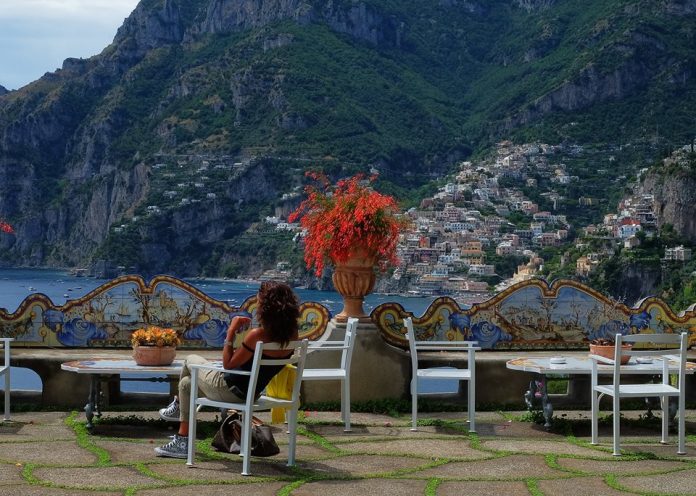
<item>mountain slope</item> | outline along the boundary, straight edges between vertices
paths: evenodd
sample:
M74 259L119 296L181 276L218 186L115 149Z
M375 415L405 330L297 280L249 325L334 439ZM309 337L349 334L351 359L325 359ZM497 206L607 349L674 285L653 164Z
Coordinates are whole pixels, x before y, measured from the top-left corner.
M693 39L696 1L633 2L589 0L581 5L567 0L418 1L414 0L142 0L103 53L87 60L67 59L61 69L19 90L0 95L0 214L17 225L17 236L0 238L1 257L9 263L78 265L96 256L157 271L200 273L205 263L213 272L237 257L235 239L262 216L289 209L293 200L278 200L301 183L304 168L320 166L335 174L378 167L384 179L408 191L443 173L455 161L503 136L541 137L548 141L621 142L645 139L656 127L676 140L693 131L694 67Z

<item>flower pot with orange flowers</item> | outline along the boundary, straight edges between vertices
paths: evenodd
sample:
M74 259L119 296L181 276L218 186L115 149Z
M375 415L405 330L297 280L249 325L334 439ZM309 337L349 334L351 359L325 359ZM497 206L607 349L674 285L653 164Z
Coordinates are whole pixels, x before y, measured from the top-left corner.
M326 266L334 267L333 280L335 288L343 297L344 307L336 317L336 321L343 322L349 317L368 319L363 308L364 297L372 291L376 281L375 270L379 268L385 270L388 266L397 264L396 249L399 235L406 222L400 214L396 201L393 197L376 192L370 185L376 178L365 179L362 175L340 180L333 186L324 174L308 173L307 175L318 182L320 186L310 185L305 190L307 197L289 217L290 223L299 220L304 230L304 257L308 268L313 268L317 277L321 275Z
M131 343L133 347L133 357L137 365L144 366L163 366L170 365L174 360L176 356L176 348L180 341L177 333L172 329L163 329L156 326L150 326L134 331L131 335Z

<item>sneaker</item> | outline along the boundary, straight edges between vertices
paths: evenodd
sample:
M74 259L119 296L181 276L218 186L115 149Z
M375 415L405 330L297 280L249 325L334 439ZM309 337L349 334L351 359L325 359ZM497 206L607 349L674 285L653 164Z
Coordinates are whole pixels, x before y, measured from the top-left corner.
M177 422L180 420L180 410L178 398L175 396L173 401L166 407L159 410L159 414L161 419L168 421Z
M157 456L177 458L181 458L183 459L187 458L188 452L188 436L181 436L177 434L170 442L160 447L154 449Z

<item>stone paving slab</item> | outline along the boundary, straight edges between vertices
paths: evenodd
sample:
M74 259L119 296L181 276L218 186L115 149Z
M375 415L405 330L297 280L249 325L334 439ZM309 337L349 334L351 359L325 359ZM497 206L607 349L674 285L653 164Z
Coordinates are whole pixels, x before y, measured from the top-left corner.
M241 475L242 465L241 458L231 454L229 459L218 461L196 461L193 466L187 466L184 460L169 459L159 458L163 462L148 465L148 468L158 475L171 480L187 480L213 482L225 481L248 482L249 477ZM286 460L274 460L254 458L251 463L250 469L253 476L258 477L288 477L292 475L291 468L285 466Z
M54 425L58 424L63 425L69 414L67 412L57 411L51 412L26 412L12 413L12 423L16 422L23 423L30 423L46 425Z
M412 469L425 465L427 461L421 459L417 459L394 456L394 457L375 455L350 455L319 461L315 461L303 463L298 463L298 467L314 472L320 475L325 475L330 474L335 477L347 477L345 476L361 477L369 475L385 475L397 471Z
M588 447L579 446L565 441L561 438L553 441L530 439L509 439L487 440L482 442L482 447L490 450L517 453L543 454L552 453L563 455L572 455L601 458L612 458L611 452L602 451Z
M308 460L323 459L334 454L333 452L316 444L309 445L297 443L296 450L296 459L299 461L303 460L310 461ZM280 452L272 458L274 459L281 460L287 460L288 454L288 448L287 444L279 444ZM298 435L298 442L300 439Z
M547 431L541 426L525 422L515 422L511 420L501 420L495 423L477 423L476 432L479 436L490 437L532 437L538 439L557 439L559 434Z
M2 490L7 492L0 492L0 494L10 496L92 496L96 494L100 496L122 496L123 492L102 492L96 493L92 491L86 491L66 489L54 487L49 487L38 485L31 486L24 484L26 485L22 485L2 487Z
M94 445L104 449L108 452L112 463L136 463L142 461L150 456L154 456L154 448L160 444L150 441L139 441L135 442L128 440L119 441L96 439Z
M474 449L469 446L469 442L467 438L460 440L440 440L422 439L415 443L411 440L404 440L369 442L344 443L339 445L340 449L353 452L372 454L396 454L410 456L432 458L456 458L479 459L490 458L492 454Z
M368 424L393 423L399 423L406 425L407 419L396 419L388 415L351 412L351 426L363 426ZM342 424L340 412L322 412L309 410L305 410L300 412L306 422L331 422L341 426ZM266 422L270 422L270 414L264 413L257 416Z
M437 496L483 496L506 495L512 495L521 496L530 494L528 490L525 482L512 481L508 482L490 481L465 481L461 482L445 481L438 486L436 493Z
M376 425L354 427L351 432L345 433L341 426L319 425L313 425L306 428L332 442L342 442L365 441L381 438L403 438L407 439L430 438L437 436L452 436L461 437L464 432L444 427L430 426L424 426L417 428L420 430L413 432L407 427Z
M25 463L39 463L53 465L85 465L97 462L97 458L95 454L77 446L74 441L66 441L42 442L29 442L9 443L1 445L0 460L7 462L27 464Z
M584 477L580 479L562 480L545 480L539 481L538 486L541 491L546 495L567 495L572 494L572 496L625 496L636 493L620 491L612 488L605 483L603 479L595 477Z
M684 468L686 464L679 462L656 460L634 460L630 461L618 460L593 460L569 458L559 458L557 461L558 465L570 470L583 472L589 474L597 475L604 474L633 474L637 473L656 474L668 472Z
M622 443L621 447L623 453L636 452L653 454L662 457L677 459L683 461L696 461L696 448L693 444L689 445L687 442L686 455L677 455L677 444L672 444L664 445L657 443L626 444ZM606 444L607 449L611 449L612 444Z
M543 456L537 455L513 455L488 460L460 462L455 462L418 472L419 477L432 477L466 479L517 479L535 477L545 478L556 477L565 477L569 474L551 468L546 464Z
M254 484L234 485L225 484L219 485L190 485L175 487L170 487L138 491L138 496L189 496L193 495L210 496L229 496L240 495L247 496L266 496L275 495L287 483L277 482L259 482Z
M692 495L696 494L696 469L692 469L663 475L624 477L620 477L616 480L622 487L631 491L660 494L681 495Z
M369 495L392 496L402 496L418 494L424 494L427 481L416 480L375 479L368 480L326 481L308 483L301 486L292 492L292 496L348 496L355 495L362 496Z
M21 465L11 464L0 464L0 486L2 486L20 483L24 481L21 475L22 467ZM2 494L4 490L0 487L0 494Z
M663 457L673 457L682 460L696 460L696 442L685 442L686 455L677 455L677 441L671 438L666 445L659 442L659 434L639 437L635 436L627 437L621 436L620 445L622 453L626 454L637 453L651 453ZM611 453L613 449L613 440L611 436L607 436L598 438L597 448ZM580 436L579 440L590 443L590 437L583 438Z
M134 467L91 467L87 468L38 468L34 470L34 476L41 481L48 482L68 488L75 489L126 488L137 485L145 485L158 486L163 484L163 482L139 473Z
M28 441L37 439L64 440L71 440L75 437L73 429L63 423L58 424L16 423L11 427L0 427L0 442Z

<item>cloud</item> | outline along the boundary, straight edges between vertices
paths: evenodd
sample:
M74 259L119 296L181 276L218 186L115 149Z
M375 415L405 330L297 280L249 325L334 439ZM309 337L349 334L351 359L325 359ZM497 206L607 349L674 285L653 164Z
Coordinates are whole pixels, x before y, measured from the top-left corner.
M10 89L15 89L39 78L46 72L54 71L62 65L63 60L69 57L85 58L98 54L111 43L118 27L137 5L138 0L1 0L0 5L0 45L3 49L0 53L0 83Z
M58 19L87 20L112 24L113 19L121 15L125 17L137 6L138 0L4 0L0 5L0 19Z

